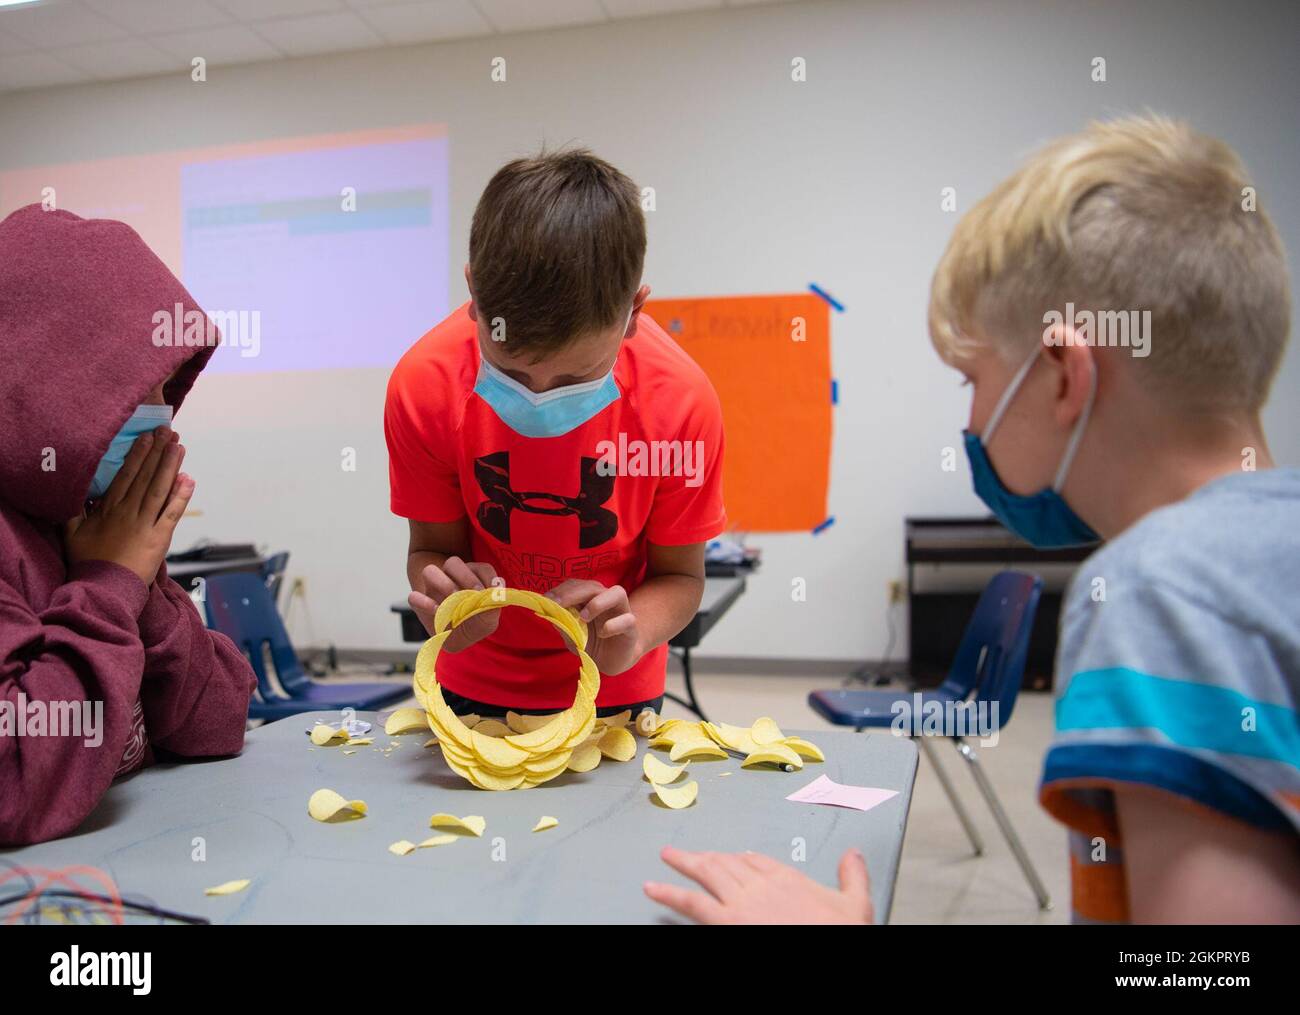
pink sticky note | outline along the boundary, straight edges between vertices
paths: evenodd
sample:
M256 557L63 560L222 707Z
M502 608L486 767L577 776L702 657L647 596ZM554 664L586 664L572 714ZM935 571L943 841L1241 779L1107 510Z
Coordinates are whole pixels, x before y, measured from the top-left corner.
M843 807L867 811L897 795L897 791L878 788L853 786L838 784L823 774L811 783L785 798L791 801Z

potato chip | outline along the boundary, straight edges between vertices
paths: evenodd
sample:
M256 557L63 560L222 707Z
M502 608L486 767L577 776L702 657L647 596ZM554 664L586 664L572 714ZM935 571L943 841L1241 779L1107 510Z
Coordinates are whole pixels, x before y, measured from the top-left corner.
M418 844L417 848L424 848L435 847L452 843L458 840L461 836L453 834L440 834L428 838L422 841Z
M687 765L676 766L668 765L652 754L646 753L643 759L643 774L648 781L655 785L672 783L687 769Z
M324 724L318 723L311 729L310 740L317 746L325 746L336 741L346 741L349 737L345 730Z
M611 727L623 728L627 726L631 720L632 714L630 708L625 710L613 716L602 717L601 721L605 723L606 726Z
M473 727L474 732L484 735L499 738L507 736L514 732L506 723L496 719L489 718L481 721Z
M357 751L355 749L351 750L344 749L342 753L346 756L356 755Z
M746 757L742 763L742 768L748 768L760 764L775 764L781 766L789 765L801 770L804 760L791 748L780 743L770 743L761 746Z
M698 793L698 783L693 780L682 785L672 785L654 784L654 792L663 805L672 809L682 809L690 806L696 800Z
M598 748L603 755L617 761L627 761L635 757L637 748L634 736L624 728L610 728L603 734L598 742Z
M432 828L453 828L469 832L475 836L481 836L486 826L486 820L483 816L472 815L462 818L446 813L440 813L432 815L429 823Z
M412 707L398 708L386 720L384 729L385 733L391 736L417 732L428 732L429 724L425 711L421 709Z
M568 770L583 773L588 772L596 768L600 763L602 756L599 746L595 744L584 744L572 752L567 766Z
M436 736L435 736L428 739L422 746L424 748L431 748L437 746L439 742Z
M246 889L251 882L251 879L239 879L225 882L216 886L205 889L204 894L208 896L222 896L236 893Z
M416 845L408 840L400 840L393 843L388 847L388 851L399 856L404 856L412 852L417 848Z
M308 812L311 817L322 822L333 823L357 819L364 816L367 812L366 803L361 800L349 800L331 789L320 789L313 793L309 800Z
M790 736L780 742L793 750L804 759L820 762L825 762L825 757L822 751L815 745L808 741L798 737Z
M781 740L784 736L780 729L772 719L764 717L757 720L752 724L750 732L755 742L760 745L769 744Z
M373 744L373 737L366 737L356 738L354 737L347 740L346 746L360 746Z
M708 740L700 739L682 741L673 745L670 751L670 760L677 761L688 758L704 758L725 759L729 756L725 750Z
M544 831L557 826L559 822L554 816L542 816L532 830L534 832Z

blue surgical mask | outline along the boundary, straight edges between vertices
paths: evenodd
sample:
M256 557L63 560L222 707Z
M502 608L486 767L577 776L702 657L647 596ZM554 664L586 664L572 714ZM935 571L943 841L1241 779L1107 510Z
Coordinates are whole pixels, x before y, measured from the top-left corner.
M480 368L474 391L489 404L501 421L520 435L532 438L557 437L569 432L593 418L621 396L613 375L613 368L605 375L594 380L556 388L538 394L504 373L480 354ZM631 311L624 327L624 334L631 317Z
M995 407L982 435L964 431L965 447L972 471L975 492L1006 527L1036 547L1051 548L1090 544L1101 539L1069 506L1059 493L1075 456L1091 412L1096 392L1096 376L1094 368L1087 402L1073 431L1052 485L1031 495L1020 495L1008 490L998 476L988 456L986 448L1009 405L1039 356L1037 348L1034 354L1019 370Z
M101 460L93 477L88 494L88 499L102 498L120 469L131 447L139 436L172 422L173 411L171 405L139 405L112 440L107 451Z

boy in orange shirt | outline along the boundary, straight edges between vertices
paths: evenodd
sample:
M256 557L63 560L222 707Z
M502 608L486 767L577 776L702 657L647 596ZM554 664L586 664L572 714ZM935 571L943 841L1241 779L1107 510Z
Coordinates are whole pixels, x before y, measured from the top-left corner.
M455 591L499 584L540 592L578 612L591 627L590 653L602 673L598 714L660 706L664 691L668 641L694 617L704 588L704 544L726 526L721 491L722 426L719 399L702 371L649 317L640 314L650 289L640 283L647 238L638 191L626 175L586 151L568 151L509 162L489 182L473 217L466 277L471 300L418 341L402 358L389 381L385 414L393 512L409 520L409 602L431 633L437 606ZM438 677L449 705L459 713L549 712L571 706L577 679L573 656L546 623L507 608L474 617L456 629L439 660Z

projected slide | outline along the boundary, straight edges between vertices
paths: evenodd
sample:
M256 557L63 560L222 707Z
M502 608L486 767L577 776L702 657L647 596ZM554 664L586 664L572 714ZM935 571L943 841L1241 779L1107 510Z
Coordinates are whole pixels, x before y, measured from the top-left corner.
M392 365L412 342L448 313L448 154L445 130L435 125L206 148L0 173L0 209L4 214L24 204L53 198L57 206L88 217L117 217L131 224L182 280L222 330L225 347L214 356L208 372L283 371Z

